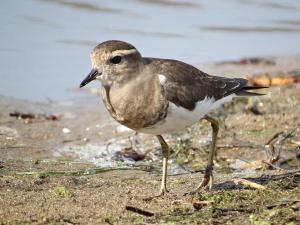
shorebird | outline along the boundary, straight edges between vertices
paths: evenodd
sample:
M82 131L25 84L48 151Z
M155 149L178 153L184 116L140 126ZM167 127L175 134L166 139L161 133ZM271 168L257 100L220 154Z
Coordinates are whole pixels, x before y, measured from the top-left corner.
M105 106L115 120L133 130L143 133L152 134L157 137L162 149L163 161L162 177L160 190L158 196L165 194L167 191L166 179L169 154L169 147L162 135L184 129L202 119L206 119L211 123L212 129L212 142L208 158L208 162L204 172L204 176L201 182L191 193L197 193L204 187L208 185L211 189L213 182L213 160L216 149L216 143L219 126L218 120L211 117L208 114L211 110L216 108L225 102L231 101L234 97L241 96L258 96L263 94L248 91L259 87L247 86L247 80L242 78L228 78L209 75L190 65L176 60L142 57L139 51L132 45L123 41L111 40L99 44L93 49L90 56L92 64L92 70L81 83L80 88L94 80L99 80L101 83L101 94Z

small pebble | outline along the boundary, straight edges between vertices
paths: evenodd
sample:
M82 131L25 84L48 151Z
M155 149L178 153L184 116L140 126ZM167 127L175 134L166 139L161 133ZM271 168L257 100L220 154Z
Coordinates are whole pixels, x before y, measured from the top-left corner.
M62 132L66 134L71 132L72 131L68 128L64 128L63 127Z
M86 138L83 138L84 143L85 142L88 142L90 139L85 137Z

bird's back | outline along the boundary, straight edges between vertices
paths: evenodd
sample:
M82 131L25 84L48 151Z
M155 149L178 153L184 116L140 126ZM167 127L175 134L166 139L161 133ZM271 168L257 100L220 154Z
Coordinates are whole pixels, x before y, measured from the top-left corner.
M232 94L237 93L246 85L248 81L242 78L228 78L209 75L190 65L180 61L167 59L145 58L144 59L146 66L152 68L152 72L165 77L164 81L162 84L166 92L166 96L169 101L177 105L185 108L189 110L193 110L198 102L203 100L206 98L212 98L216 101Z

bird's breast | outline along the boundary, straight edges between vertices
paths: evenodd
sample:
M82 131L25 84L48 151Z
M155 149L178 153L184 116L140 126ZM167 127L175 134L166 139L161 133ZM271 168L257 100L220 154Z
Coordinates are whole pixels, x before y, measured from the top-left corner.
M132 129L137 130L145 128L153 125L165 118L167 113L168 103L165 97L164 93L161 89L158 81L149 80L146 82L136 82L121 86L106 88L102 88L102 95L103 101L107 109L110 113L112 117L120 123Z

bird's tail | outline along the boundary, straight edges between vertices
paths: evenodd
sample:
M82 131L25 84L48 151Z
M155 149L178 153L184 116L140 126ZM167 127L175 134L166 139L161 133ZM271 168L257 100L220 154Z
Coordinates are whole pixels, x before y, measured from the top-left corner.
M242 88L235 94L238 96L261 96L266 94L254 92L248 91L251 90L255 90L265 88L269 88L267 87L262 87L250 86L246 86Z

